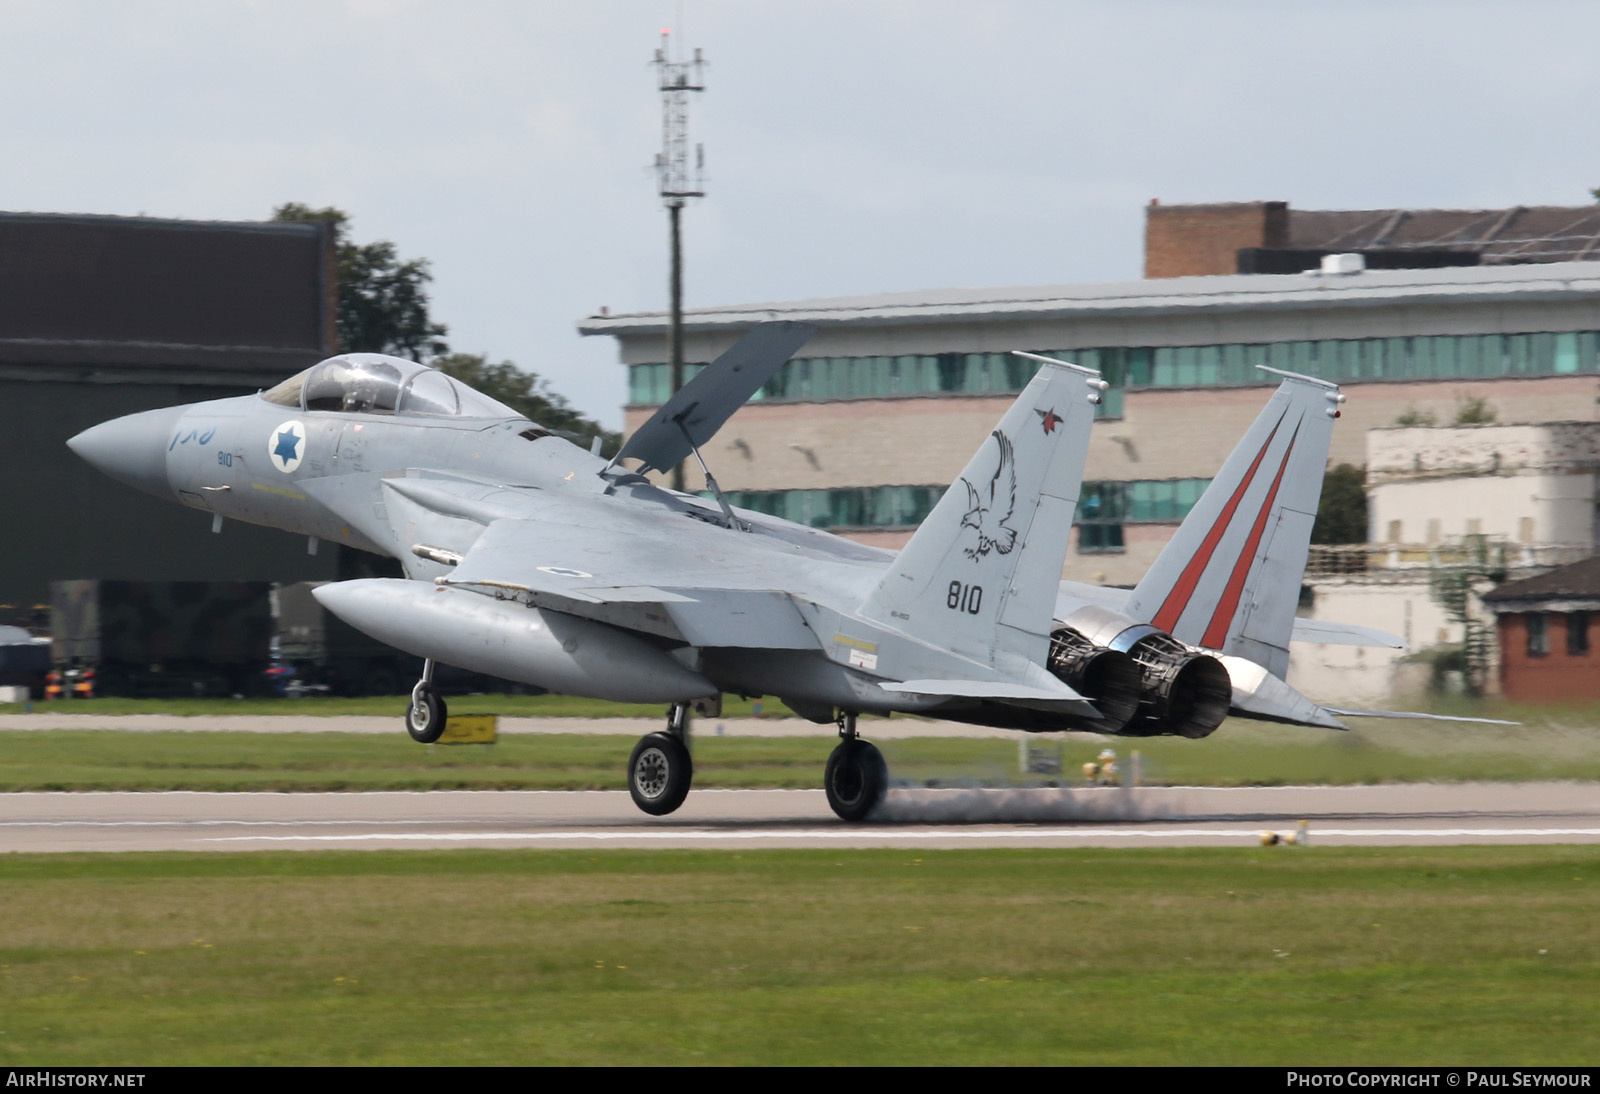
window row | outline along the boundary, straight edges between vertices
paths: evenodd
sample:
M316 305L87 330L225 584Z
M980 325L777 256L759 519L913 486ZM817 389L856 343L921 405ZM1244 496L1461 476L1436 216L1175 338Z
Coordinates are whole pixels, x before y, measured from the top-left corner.
M726 491L727 500L734 506L819 528L914 528L926 518L946 489L939 486L881 486L877 487L766 491ZM1085 536L1115 539L1106 548L1121 549L1121 526L1125 522L1176 522L1185 517L1204 491L1210 479L1084 482L1075 519Z
M1600 372L1600 335L1595 332L1420 336L1169 347L1108 347L1073 350L1046 350L1044 354L1100 369L1111 388L1097 414L1101 417L1121 417L1123 388L1262 385L1275 381L1255 368L1258 364L1344 383L1378 380L1462 379ZM949 353L930 355L794 358L753 397L768 400L864 399L939 394L989 394L1018 392L1037 371L1038 363L1006 353ZM630 405L659 405L670 396L670 365L642 364L630 366ZM688 365L685 377L692 377L702 365Z
M1199 499L1210 482L1209 477L1175 480L1089 481L1082 484L1076 517L1077 523L1174 522L1182 520Z
M765 491L724 491L730 505L797 523L819 528L859 527L913 528L925 519L944 492L944 486L881 486L858 488Z
M920 355L792 359L752 397L752 401L773 400L802 401L834 399L892 398L936 394L1005 394L1020 391L1038 370L1040 363L1008 353L948 353L933 355ZM630 366L629 404L634 405L661 405L671 394L670 364L643 364ZM1120 380L1105 377L1113 385L1096 411L1098 417L1120 418L1122 406ZM1099 351L1076 352L1079 362L1094 368ZM685 383L704 365L685 365ZM1045 355L1074 360L1066 351L1052 351Z

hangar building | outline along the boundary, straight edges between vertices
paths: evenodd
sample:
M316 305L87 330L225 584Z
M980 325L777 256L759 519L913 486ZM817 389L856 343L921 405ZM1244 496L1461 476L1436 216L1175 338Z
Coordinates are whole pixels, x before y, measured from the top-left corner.
M0 600L12 618L49 599L49 581L66 578L309 580L334 576L336 553L308 557L304 542L273 531L230 523L214 538L204 515L142 495L94 470L67 450L66 439L90 425L134 411L258 391L330 354L335 340L335 270L330 234L319 224L205 222L85 215L0 213L0 467L0 504L5 532L0 537Z

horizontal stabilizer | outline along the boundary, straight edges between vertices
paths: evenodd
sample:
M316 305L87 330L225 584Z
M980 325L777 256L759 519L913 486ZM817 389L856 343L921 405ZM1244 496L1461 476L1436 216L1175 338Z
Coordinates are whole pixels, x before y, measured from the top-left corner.
M790 358L817 330L809 324L787 321L759 324L688 382L635 431L610 464L626 459L642 460L641 472L673 467L689 457L695 447L703 446Z
M1379 629L1360 625L1296 617L1293 623L1291 639L1298 642L1408 649L1408 644L1400 637Z
M1229 675L1232 684L1231 715L1247 718L1291 724L1343 730L1349 728L1324 708L1254 662L1241 657L1226 655L1220 658Z
M1473 723L1496 725L1515 726L1523 724L1515 721L1413 712L1354 709L1329 707L1325 709L1334 714L1349 717L1369 717Z

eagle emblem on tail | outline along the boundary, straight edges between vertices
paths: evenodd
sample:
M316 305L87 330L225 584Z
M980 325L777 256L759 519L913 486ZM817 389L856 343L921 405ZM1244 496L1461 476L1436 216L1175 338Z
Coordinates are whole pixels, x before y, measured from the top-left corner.
M1014 514L1016 490L1016 470L1013 446L1008 437L996 429L991 435L997 444L998 458L994 475L982 490L963 476L961 480L967 489L968 509L961 520L961 528L972 528L977 534L977 544L962 551L968 558L975 560L988 555L991 550L1007 555L1015 545L1017 533L1008 523Z

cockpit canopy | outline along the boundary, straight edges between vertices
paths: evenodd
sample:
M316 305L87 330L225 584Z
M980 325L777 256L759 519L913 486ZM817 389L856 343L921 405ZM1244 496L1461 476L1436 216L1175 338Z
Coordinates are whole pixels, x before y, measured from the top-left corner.
M384 415L444 416L486 419L522 418L521 414L432 367L401 358L372 353L348 353L332 357L262 393L268 402L309 411L325 410Z

